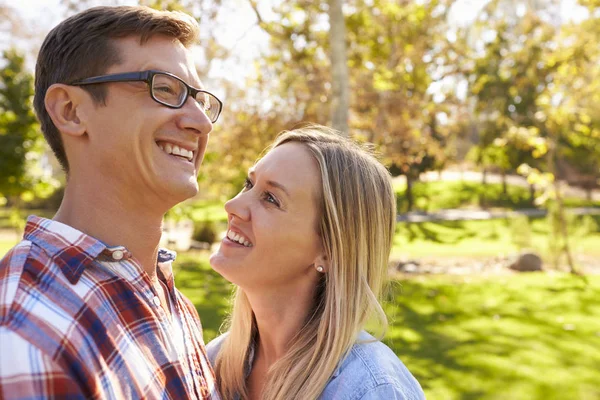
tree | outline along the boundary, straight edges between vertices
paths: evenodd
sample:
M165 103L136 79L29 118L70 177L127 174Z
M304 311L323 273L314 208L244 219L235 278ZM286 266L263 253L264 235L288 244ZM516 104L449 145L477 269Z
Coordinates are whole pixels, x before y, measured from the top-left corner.
M375 143L383 156L383 160L398 174L405 174L409 180L408 203L412 205L410 184L421 172L441 166L452 154L446 146L455 132L447 121L452 121L458 103L450 92L436 102L429 89L436 79L442 79L443 59L448 44L445 35L446 15L452 0L435 0L424 2L377 0L373 1L353 0L344 3L344 17L346 29L347 60L350 90L349 135L359 140ZM299 0L294 2L283 2L270 11L276 15L268 21L264 20L255 2L250 0L260 25L270 36L271 52L257 61L259 76L268 76L269 109L281 115L280 121L287 127L302 121L329 124L331 105L337 103L336 78L333 74L332 61L327 55L335 53L326 21L330 20L330 29L334 29L333 9L328 3Z
M556 225L550 240L559 244L560 252L566 256L571 272L577 273L570 246L560 179L564 178L567 167L589 172L598 171L599 144L598 113L599 99L597 93L600 76L598 66L599 48L588 43L598 43L598 10L591 7L590 18L580 23L562 23L556 11L558 3L552 0L534 2L518 16L506 16L500 5L509 0L499 0L489 3L481 23L488 39L479 48L473 47L474 68L469 72L470 92L474 99L474 109L480 132L479 150L480 161L491 160L490 154L503 150L504 156L497 159L524 174L543 189L535 202L547 206L553 216L552 220Z
M481 43L471 48L470 58L474 61L472 70L468 71L469 84L469 94L474 100L474 113L479 134L477 162L481 164L496 154L495 159L508 161L497 165L504 174L508 170L514 170L523 163L538 165L539 161L533 155L535 148L526 129L541 129L535 117L538 107L536 100L544 91L549 82L548 78L553 69L544 62L545 48L551 45L556 29L544 21L532 11L526 13L518 19L509 19L503 14L495 16L502 2L494 1L487 7L488 16L479 22L482 35L489 38L483 45L483 52L478 48ZM505 153L502 157L497 157L499 150Z
M37 184L42 183L42 177L36 164L39 160L41 153L42 136L39 129L39 125L33 112L32 102L33 92L33 76L25 70L24 57L15 50L11 49L3 52L3 60L5 64L0 71L0 193L11 200L15 201L21 196L35 189Z
M394 175L405 175L407 182L407 197L408 211L413 207L412 184L422 172L442 167L454 154L448 145L457 132L454 125L461 108L453 92L442 88L433 93L431 88L456 72L452 58L456 54L446 36L448 25L445 19L453 1L434 0L426 2L393 1L378 0L371 5L362 1L355 2L356 11L348 17L349 61L352 73L351 81L353 89L351 126L356 134L379 146L386 162Z

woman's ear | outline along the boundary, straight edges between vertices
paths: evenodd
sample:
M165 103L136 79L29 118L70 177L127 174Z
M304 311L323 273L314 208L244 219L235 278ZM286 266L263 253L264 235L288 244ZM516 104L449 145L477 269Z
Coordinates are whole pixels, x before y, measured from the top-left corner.
M47 111L55 126L60 132L70 136L81 136L85 134L86 130L86 121L81 117L83 114L81 108L82 103L85 99L80 88L63 84L53 84L48 88L45 98L45 106Z
M328 273L330 269L330 265L328 261L326 256L322 255L315 260L314 266L318 273Z

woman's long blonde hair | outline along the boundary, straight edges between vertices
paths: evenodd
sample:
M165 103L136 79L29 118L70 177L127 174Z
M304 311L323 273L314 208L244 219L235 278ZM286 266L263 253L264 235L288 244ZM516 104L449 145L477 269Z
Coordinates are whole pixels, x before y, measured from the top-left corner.
M313 309L304 326L291 342L287 354L270 367L263 391L263 399L316 399L321 394L340 361L346 356L369 318L375 317L385 332L387 320L379 301L387 275L388 261L393 239L396 216L396 203L389 173L368 150L326 127L312 125L280 134L270 149L289 142L303 143L317 160L320 171L322 187L321 214L319 232L329 267L317 291ZM217 358L215 370L223 399L233 399L236 394L243 399L248 397L246 386L246 366L250 350L254 345L257 329L250 303L243 290L238 288L235 294L233 309L227 324L229 336L225 339Z

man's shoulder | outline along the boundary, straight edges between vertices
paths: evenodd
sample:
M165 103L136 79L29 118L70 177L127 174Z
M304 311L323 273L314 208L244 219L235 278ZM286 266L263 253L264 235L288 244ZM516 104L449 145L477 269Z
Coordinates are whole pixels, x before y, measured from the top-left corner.
M0 326L12 331L34 345L49 349L56 347L64 339L64 335L68 332L75 334L80 330L71 330L73 326L78 324L78 317L85 308L85 301L82 297L87 295L92 288L90 284L82 284L76 289L71 285L54 258L49 256L43 249L34 242L23 240L10 250L0 261Z
M369 398L369 393L373 394L385 389L394 393L394 398L412 400L424 398L420 385L402 362L390 348L370 335L363 331L345 359L340 364L325 391L328 394L335 394L334 398Z
M18 289L21 285L23 279L23 275L28 273L25 267L35 261L43 262L40 257L35 255L33 249L32 242L27 240L23 240L11 249L6 254L0 261L0 322L4 322L7 313L10 309L16 298Z
M10 250L0 261L0 332L2 337L1 350L5 356L20 354L36 354L44 359L53 359L53 355L65 338L64 332L68 330L64 326L72 326L74 319L65 314L64 309L59 306L65 299L61 290L62 285L58 285L49 267L52 262L43 250L30 241L23 240Z
M32 242L28 240L22 240L9 250L0 260L0 280L8 273L8 269L12 266L17 267L17 268L22 267L29 256L32 246Z

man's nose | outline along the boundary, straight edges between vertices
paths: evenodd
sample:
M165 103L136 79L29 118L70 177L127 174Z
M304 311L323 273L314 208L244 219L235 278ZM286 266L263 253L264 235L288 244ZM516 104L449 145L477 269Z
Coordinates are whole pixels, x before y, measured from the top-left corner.
M206 135L212 131L213 125L212 123L204 111L203 107L192 97L188 97L188 98L180 110L181 116L178 121L178 125L182 130L193 131L198 134Z

